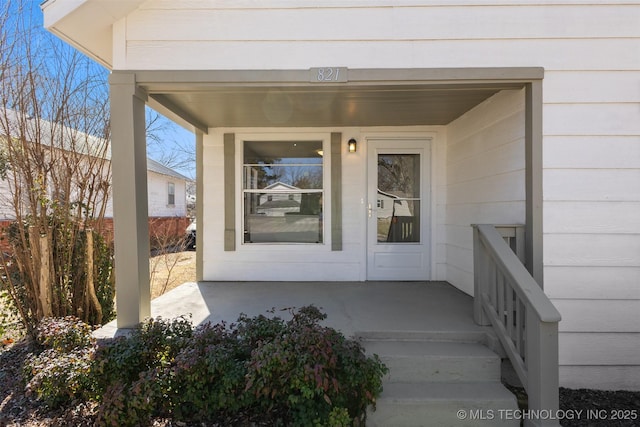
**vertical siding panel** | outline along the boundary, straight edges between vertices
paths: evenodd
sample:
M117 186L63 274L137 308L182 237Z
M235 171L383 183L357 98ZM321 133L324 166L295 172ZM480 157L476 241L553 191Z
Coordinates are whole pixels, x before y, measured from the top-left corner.
M235 251L236 247L236 206L235 202L236 198L235 191L236 191L235 180L236 175L235 170L235 133L224 134L224 221L225 225L224 238L224 251Z
M331 188L331 243L333 251L341 251L343 246L342 243L342 213L343 209L342 202L342 149L342 133L335 132L331 134Z

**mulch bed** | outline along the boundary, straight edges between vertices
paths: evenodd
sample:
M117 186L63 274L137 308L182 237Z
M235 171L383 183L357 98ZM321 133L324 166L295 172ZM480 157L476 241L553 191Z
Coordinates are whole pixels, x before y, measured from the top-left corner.
M571 389L560 387L559 392L559 405L560 409L556 415L562 426L573 427L635 427L640 426L640 391L610 391L590 389ZM521 410L526 414L527 408L527 399L526 392L522 388L506 385L516 396ZM518 415L518 419L523 418ZM546 416L550 414L542 414Z
M1 344L0 353L0 427L9 426L44 427L55 426L92 426L91 404L81 404L75 407L57 410L50 410L30 396L25 395L21 375L22 364L33 348L27 339L15 343ZM560 388L560 413L565 415L560 421L561 426L616 427L640 426L640 392L624 391L606 391L581 389L577 390ZM523 389L508 386L517 396L522 409L526 411L526 395ZM169 427L172 423L160 420L154 425Z

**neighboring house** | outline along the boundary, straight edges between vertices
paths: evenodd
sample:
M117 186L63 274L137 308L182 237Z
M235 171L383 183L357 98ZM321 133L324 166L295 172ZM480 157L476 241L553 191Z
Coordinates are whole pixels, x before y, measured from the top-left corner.
M162 245L172 243L178 238L184 238L186 229L190 222L187 206L187 185L192 180L168 167L147 157L147 175L149 230L150 236Z
M192 180L170 168L152 159L147 158L147 186L149 230L152 246L162 246L172 244L178 239L183 239L187 228L191 220L187 207L187 186ZM110 197L105 214L105 227L113 233L113 199Z
M146 262L138 248L146 244L135 233L144 228L134 190L143 183L127 182L140 146L145 102L195 131L198 150L198 280L317 280L340 281L393 280L444 280L470 295L474 293L473 224L525 224L525 266L563 316L559 328L560 384L569 386L640 389L640 220L640 2L629 0L510 0L486 1L354 0L350 1L284 0L202 0L186 2L167 0L80 0L68 2L48 0L43 5L45 27L111 70L113 136L120 141L114 153L114 197L120 201L121 245L118 292L126 295L118 309L119 327L132 326L149 314L143 283L138 280ZM255 190L243 179L245 169L269 163L278 158L322 180L290 190L292 197L319 197L322 214L316 234L299 243L292 223L260 243L244 236L253 214L246 206ZM418 215L413 240L385 242L379 229L386 206L379 211L380 190L392 194ZM388 160L386 172L380 168L380 159Z
M0 176L0 224L3 224L5 221L10 220L14 217L14 212L7 198L10 191L9 186L7 181Z
M190 220L187 214L186 189L191 180L183 175L147 157L148 214L151 238L165 240L171 237L183 237ZM0 228L6 227L15 217L15 211L11 199L11 190L8 180L0 177ZM113 212L112 197L106 202L104 227L107 233L113 230ZM48 121L41 120L40 128L45 130L51 128ZM7 241L0 241L0 247L7 249ZM16 112L10 112L6 116L10 118ZM108 161L110 154L107 148L106 155ZM88 140L97 139L89 136ZM109 169L105 167L105 173Z

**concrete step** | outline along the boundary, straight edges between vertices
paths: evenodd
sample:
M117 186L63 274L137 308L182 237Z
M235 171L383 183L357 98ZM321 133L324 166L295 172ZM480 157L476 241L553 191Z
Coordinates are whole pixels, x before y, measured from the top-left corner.
M450 342L486 343L488 338L493 332L488 328L483 328L474 331L462 330L450 330L426 331L420 330L388 331L360 331L355 334L358 338L364 341L383 341L388 340L395 341L399 340L406 341L427 341Z
M483 331L457 331L453 333L409 331L397 333L383 332L370 332L359 334L367 354L377 354L391 371L383 380L384 389L377 402L377 410L368 412L367 426L402 427L431 426L519 426L520 422L517 418L517 399L500 382L501 361L499 356L485 346L491 343L490 335Z
M499 382L441 383L385 383L383 392L377 402L377 410L368 412L366 426L371 427L391 427L450 426L454 427L469 426L520 426L519 421L514 414L517 409L516 397Z
M404 382L408 383L431 382L459 382L500 381L501 360L497 355L482 344L465 342L412 341L402 340L388 340L376 341L368 340L363 342L366 351L370 354L377 354L389 369L389 373L385 379L386 383Z

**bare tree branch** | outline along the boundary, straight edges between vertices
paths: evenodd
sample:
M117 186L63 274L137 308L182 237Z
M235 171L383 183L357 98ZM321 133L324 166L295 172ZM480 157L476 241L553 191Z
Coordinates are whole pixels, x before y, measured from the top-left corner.
M106 310L89 298L86 277L95 276L102 279L102 286L112 287L110 264L102 264L107 271L98 271L94 262L86 263L87 254L98 258L110 255L101 238L96 238L98 251L87 251L87 229L100 229L110 192L109 129L109 101L106 71L76 51L70 49L35 24L25 0L14 0L4 4L0 21L0 137L0 177L8 195L1 202L9 205L15 221L9 233L15 265L10 279L0 278L0 286L7 290L20 312L27 327L31 329L43 315L59 316L74 315L86 320L99 319ZM112 304L112 295L106 304Z

